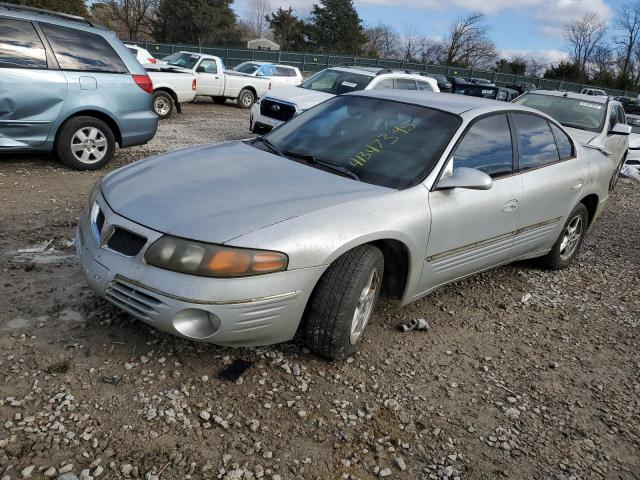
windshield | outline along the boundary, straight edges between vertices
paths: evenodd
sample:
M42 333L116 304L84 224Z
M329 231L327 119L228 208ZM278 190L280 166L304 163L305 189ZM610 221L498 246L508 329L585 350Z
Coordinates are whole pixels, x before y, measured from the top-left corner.
M200 56L196 54L184 53L175 53L162 59L170 65L182 67L188 69L193 69L200 57Z
M517 98L514 103L537 109L547 114L563 125L569 127L595 132L600 132L604 123L607 107L605 103L594 102L585 100L561 96L544 95L532 93L528 93Z
M250 74L250 75L256 72L260 67L260 65L254 63L246 62L245 62L233 68L233 70L242 73L246 74Z
M640 116L634 116L628 115L626 116L627 124L631 127L632 133L636 134L640 134Z
M371 81L373 77L352 72L329 69L325 69L311 77L300 85L304 88L323 92L338 95L354 91L363 90Z
M460 118L454 115L425 107L368 97L350 96L340 96L325 102L295 117L266 136L271 145L288 157L311 164L329 163L356 175L351 176L365 182L397 189L408 187L420 181L430 172L461 122ZM256 142L257 149L262 144Z

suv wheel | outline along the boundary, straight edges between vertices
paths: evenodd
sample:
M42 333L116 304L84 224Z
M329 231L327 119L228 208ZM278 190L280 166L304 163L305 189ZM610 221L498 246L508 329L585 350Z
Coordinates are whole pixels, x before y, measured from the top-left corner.
M372 315L380 292L384 270L384 260L381 251L372 245L362 245L344 254L331 264L321 278L309 302L305 327L306 343L311 350L331 360L352 356L357 350L367 325Z
M165 119L171 116L174 110L174 103L173 99L169 93L162 91L154 92L152 101L153 109L156 114L161 119Z
M93 117L81 116L72 118L62 125L56 144L56 152L61 161L73 169L82 170L97 170L105 166L113 157L115 150L115 137L110 127L103 121Z
M573 210L563 228L559 237L550 252L544 257L542 257L543 264L548 268L554 270L559 270L568 267L573 261L579 252L586 233L588 228L588 211L584 204L579 203Z
M238 97L238 106L243 109L247 109L252 107L255 102L255 96L250 89L245 88L241 90L241 91Z

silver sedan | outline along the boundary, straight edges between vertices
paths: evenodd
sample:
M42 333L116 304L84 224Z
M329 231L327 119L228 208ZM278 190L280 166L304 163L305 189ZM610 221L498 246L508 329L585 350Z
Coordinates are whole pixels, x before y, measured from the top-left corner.
M333 360L355 353L380 295L402 306L417 300L438 287L477 272L516 260L538 257L549 269L567 268L575 258L588 229L602 211L614 167L599 150L582 148L557 122L542 113L526 107L477 98L396 91L370 91L335 97L304 113L267 135L253 140L193 148L150 158L113 172L96 185L78 225L76 243L85 279L95 292L134 317L176 336L223 345L263 345L290 340L301 329L311 350Z

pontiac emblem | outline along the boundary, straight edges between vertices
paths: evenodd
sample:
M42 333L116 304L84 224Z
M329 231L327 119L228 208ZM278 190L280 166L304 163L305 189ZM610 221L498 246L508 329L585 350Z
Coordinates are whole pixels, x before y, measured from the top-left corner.
M272 105L271 108L271 110L275 112L279 112L281 109L282 108L278 105Z

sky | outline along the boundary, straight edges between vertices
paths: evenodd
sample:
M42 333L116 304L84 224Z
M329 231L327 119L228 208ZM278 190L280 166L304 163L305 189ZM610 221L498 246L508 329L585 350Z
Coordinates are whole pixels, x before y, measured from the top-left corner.
M563 26L589 12L595 12L608 21L612 19L617 9L625 0L419 0L354 0L355 5L366 26L373 26L379 23L391 24L401 32L405 25L411 25L422 35L434 38L440 38L446 34L448 28L457 18L475 10L481 11L487 15L487 22L491 28L491 35L501 53L507 57L520 54L537 56L553 62L560 60L566 56L563 36ZM309 10L315 0L270 0L273 7L283 6L298 9ZM247 0L236 0L233 7L241 16L246 6Z

